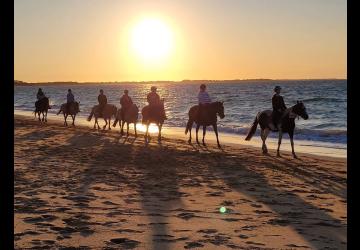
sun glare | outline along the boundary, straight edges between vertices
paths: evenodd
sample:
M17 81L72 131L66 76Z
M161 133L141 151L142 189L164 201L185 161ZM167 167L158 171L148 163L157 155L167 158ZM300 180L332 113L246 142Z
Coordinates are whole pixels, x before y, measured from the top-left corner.
M132 39L131 43L134 51L138 57L145 61L156 62L163 61L170 54L172 47L172 34L170 29L165 23L160 20L156 19L144 19L135 26L132 31Z

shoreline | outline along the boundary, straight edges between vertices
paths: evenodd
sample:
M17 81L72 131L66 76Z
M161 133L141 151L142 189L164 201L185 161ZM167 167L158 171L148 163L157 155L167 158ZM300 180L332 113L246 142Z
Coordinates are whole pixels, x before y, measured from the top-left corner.
M301 153L334 158L347 158L347 149L341 148L342 144L337 148L335 143L317 142L313 141L297 140L295 135L294 144L295 142L295 150L296 154ZM221 145L240 147L244 146L249 147L253 147L261 149L262 142L259 136L254 136L251 141L244 141L245 136L241 135L219 132L219 140ZM166 121L162 131L162 136L179 139L187 143L188 135L184 135L184 128L174 127L166 127ZM89 122L83 117L78 116L75 121L76 127L88 128L92 129L93 121ZM284 135L282 141L280 152L291 152L291 146L287 135ZM55 122L58 124L63 125L64 120L62 114L57 116L48 112L48 122ZM277 149L277 139L269 137L266 142L267 146L270 151L273 151ZM29 118L34 116L31 111L14 110L14 117L21 116ZM216 138L214 132L208 130L206 134L205 140L207 143L216 144ZM148 130L152 136L157 134L157 130L156 126L151 125ZM144 127L138 123L137 126L139 136L141 136L145 131ZM192 143L196 144L195 137L195 126L193 126L192 135ZM117 125L116 129L111 126L112 132L116 131L119 132L119 126ZM202 133L202 128L199 131L199 140L201 143ZM130 125L130 134L134 134L133 125ZM68 124L71 124L71 118L72 117L68 117ZM105 122L100 118L100 126Z

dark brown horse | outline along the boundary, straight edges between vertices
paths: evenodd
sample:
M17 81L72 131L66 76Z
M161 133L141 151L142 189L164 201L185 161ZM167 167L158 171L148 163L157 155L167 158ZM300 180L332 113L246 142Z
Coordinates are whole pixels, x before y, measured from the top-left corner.
M62 112L63 112L64 118L64 125L67 126L67 119L68 115L70 115L72 119L72 125L75 126L74 121L75 123L75 118L78 112L80 112L79 108L79 104L78 102L74 102L69 105L69 110L67 107L67 103L62 104L59 111L58 111L57 115L58 115Z
M191 107L188 113L189 117L186 128L185 133L186 135L189 130L190 132L189 138L188 142L191 143L191 132L194 121L197 125L196 126L196 140L199 145L198 136L198 131L200 126L203 126L203 137L202 142L204 146L206 145L204 140L206 132L206 127L212 125L215 133L216 134L217 144L219 148L221 147L219 141L218 137L217 124L217 114L222 119L225 117L224 110L223 102L213 102L204 107L203 114L200 118L198 115L199 105L194 105L196 106Z
M49 100L48 97L45 97L35 102L35 109L34 114L35 112L35 118L37 114L38 116L38 120L40 121L47 122L47 117L48 109L52 109L51 108L49 104ZM40 114L42 114L42 119L40 119Z
M310 117L307 115L306 109L303 103L298 101L297 104L285 110L280 120L279 130L277 130L275 128L272 121L272 110L265 110L258 113L245 139L245 140L249 141L252 137L256 131L258 123L260 125L261 129L262 149L263 153L266 154L268 153L267 147L265 141L270 131L276 132L277 131L279 132L278 145L277 152L277 156L281 156L279 152L281 143L282 137L283 132L287 132L289 134L292 150L293 157L297 159L294 149L294 144L293 139L295 124L295 118L299 116L306 120Z
M119 109L117 112L116 118L113 124L113 126L114 128L119 120L119 123L121 131L120 132L122 136L124 134L123 129L125 122L127 125L127 137L129 134L129 124L133 123L134 125L135 137L137 137L136 122L137 124L138 118L138 114L139 110L137 106L134 104L128 108L125 112L124 117L121 117L121 110L123 109Z
M150 138L148 131L149 125L152 123L156 124L158 128L158 141L161 141L161 130L165 119L164 112L164 100L161 100L161 105L155 106L156 107L145 106L142 110L142 122L146 127L146 131L144 137L147 142L149 137Z
M116 117L117 111L117 107L114 105L108 104L107 103L103 109L102 116L106 124L103 127L104 130L107 126L108 124L108 129L111 130L110 125L112 116ZM95 105L92 109L90 114L88 118L86 119L89 121L91 121L93 114L95 117L94 129L96 129L96 124L97 126L97 128L100 129L100 127L98 123L98 118L100 118L100 112L99 105Z

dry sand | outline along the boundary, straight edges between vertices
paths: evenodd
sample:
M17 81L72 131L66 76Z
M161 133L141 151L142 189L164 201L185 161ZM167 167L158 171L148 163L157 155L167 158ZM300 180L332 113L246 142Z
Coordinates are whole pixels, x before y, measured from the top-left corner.
M85 127L64 127L57 122L39 123L30 118L15 115L15 171L15 249L211 249L347 249L347 194L346 190L347 174L346 159L324 157L298 153L299 159L293 159L290 153L284 152L281 158L275 157L275 152L271 150L269 156L264 156L259 148L242 146L224 146L221 151L212 144L207 147L187 144L184 140L164 138L160 144L154 139L146 145L142 136L135 140L132 134L129 138L121 137L117 131L95 131ZM220 206L225 206L228 211L222 215L219 211Z

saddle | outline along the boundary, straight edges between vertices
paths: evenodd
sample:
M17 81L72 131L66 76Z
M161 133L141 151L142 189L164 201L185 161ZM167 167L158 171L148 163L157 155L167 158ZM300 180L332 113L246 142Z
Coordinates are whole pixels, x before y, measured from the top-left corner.
M164 119L166 119L165 111L164 106L163 104L158 104L160 105L149 105L149 115L152 117L159 117L163 116Z
M208 111L209 106L210 108L210 103L208 104L200 104L198 105L198 109L197 116L198 120L201 120L207 117Z

